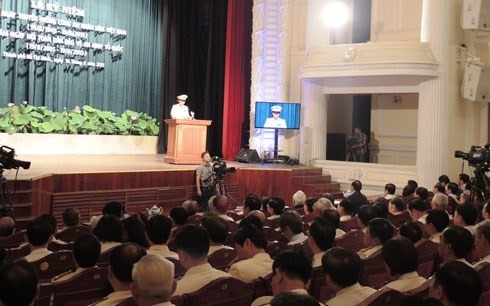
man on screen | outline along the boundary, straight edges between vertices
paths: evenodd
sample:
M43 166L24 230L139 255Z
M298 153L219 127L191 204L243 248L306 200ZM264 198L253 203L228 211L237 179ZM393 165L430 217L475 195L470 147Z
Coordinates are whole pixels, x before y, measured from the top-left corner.
M274 117L270 118L267 118L264 124L264 128L287 128L287 125L285 120L281 118L280 119L281 110L282 112L282 107L278 105L276 105L271 107L272 116Z

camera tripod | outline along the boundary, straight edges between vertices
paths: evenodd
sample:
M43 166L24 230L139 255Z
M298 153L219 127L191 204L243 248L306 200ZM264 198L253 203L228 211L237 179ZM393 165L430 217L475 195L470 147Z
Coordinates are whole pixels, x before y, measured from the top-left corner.
M490 198L490 190L489 185L488 178L485 173L485 169L483 169L479 166L477 166L474 172L475 175L471 178L472 186L470 196L470 203L474 203L476 198L479 207L482 207L486 201Z
M228 186L227 182L222 178L221 179L217 179L215 182L215 188L214 186L215 194L216 196L220 196L222 195L227 196L227 192Z
M11 196L10 192L8 188L7 181L6 177L3 175L4 169L0 167L0 183L1 187L0 204L0 217L4 217L7 216L12 218L15 220L14 212L12 207Z

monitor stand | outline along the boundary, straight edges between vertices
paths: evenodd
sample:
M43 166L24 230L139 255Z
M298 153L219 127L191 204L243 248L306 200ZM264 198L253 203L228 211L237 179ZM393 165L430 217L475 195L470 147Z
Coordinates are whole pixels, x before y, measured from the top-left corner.
M274 143L273 158L264 158L263 163L286 163L289 158L290 157L284 156L279 156L278 153L279 152L278 145L279 133L279 129L276 128L275 130Z

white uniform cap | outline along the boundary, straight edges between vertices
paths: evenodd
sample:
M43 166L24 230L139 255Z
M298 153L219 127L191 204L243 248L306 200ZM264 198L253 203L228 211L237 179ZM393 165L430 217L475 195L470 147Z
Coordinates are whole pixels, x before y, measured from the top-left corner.
M182 95L177 96L178 101L179 100L181 100L185 101L188 97L188 96L184 94Z
M276 106L272 106L271 109L272 112L280 112L282 111L282 107L278 105L274 105Z

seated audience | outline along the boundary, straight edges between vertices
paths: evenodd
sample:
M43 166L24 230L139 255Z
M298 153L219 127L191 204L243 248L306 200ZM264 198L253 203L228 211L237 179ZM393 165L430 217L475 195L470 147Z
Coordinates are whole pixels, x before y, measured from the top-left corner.
M333 205L335 201L335 198L333 194L331 193L324 193L319 197L321 198L325 198L329 200Z
M262 206L262 202L261 201L256 195L250 194L248 194L243 203L243 215L246 216L252 211L257 210L261 210Z
M92 232L99 240L101 243L101 253L105 253L107 251L120 244L121 244L122 240L123 230L121 222L117 217L111 214L106 214L100 219L95 227Z
M438 193L434 195L431 201L431 208L434 209L439 209L445 211L447 211L448 207L448 196L444 194L440 193Z
M443 261L455 260L460 261L466 264L471 267L472 266L466 259L471 252L473 248L474 243L474 239L470 232L464 228L456 225L449 225L442 233L441 238L438 249L439 254Z
M148 248L149 244L146 238L146 225L139 214L135 214L127 218L122 221L123 231L123 242L132 242L137 244L144 248Z
M6 216L0 218L0 237L7 237L12 235L15 231L15 222L13 218Z
M280 217L279 226L284 237L289 241L287 245L292 245L301 243L305 241L307 237L303 232L303 226L302 219L298 212L291 210L286 210Z
M426 223L424 224L424 228L425 232L429 235L429 240L435 243L440 243L441 236L444 229L448 226L450 222L449 215L445 211L438 209L433 209L428 211L426 219Z
M213 268L208 262L207 258L209 250L209 236L205 229L192 225L186 225L178 232L174 240L179 258L179 260L183 267L187 270L183 277L178 281L175 293L175 295L180 295L197 291L210 282L222 277L229 277L230 274Z
M114 291L102 300L92 305L101 306L108 306L117 305L131 297L131 285L133 281L132 273L133 267L136 264L146 255L146 251L140 246L134 243L128 242L115 247L110 257L110 262L108 274L108 279ZM151 277L153 273L148 273L145 277Z
M52 238L51 243L54 243L63 245L67 244L67 243L61 240L56 239L55 236L57 232L57 221L55 217L53 215L49 214L41 214L43 215L39 216L39 219L46 221L51 227L52 231L51 232Z
M62 217L65 228L70 227L76 226L80 224L80 212L77 208L69 207L64 210Z
M470 182L470 178L468 174L462 173L458 175L458 182L457 184L459 188L459 193L463 191L466 183Z
M219 195L218 197L217 195L213 202L213 210L218 216L226 221L234 222L234 219L230 217L226 214L228 210L228 199L227 197L223 195Z
M423 187L417 187L415 191L415 197L419 198L420 199L425 203L428 199L429 195L429 192L427 188Z
M394 228L392 224L388 220L381 218L375 218L370 221L368 225L367 230L364 237L364 244L366 247L358 252L358 255L362 258L366 258L372 255L382 248L383 244L390 239L393 238L394 232Z
M412 242L414 244L420 240L422 239L423 233L421 228L416 222L410 221L409 221L400 226L399 232L399 236L402 237L406 238Z
M480 259L475 265L475 269L479 269L485 264L490 263L490 220L485 220L481 222L476 226L475 243L475 255Z
M312 251L313 255L313 268L320 267L323 254L329 249L333 247L335 240L335 230L329 223L329 222L322 217L317 217L311 224L308 238L307 242L309 247Z
M285 207L285 204L283 200L275 197L270 199L267 205L268 205L268 211L270 215L271 216L267 218L270 220L279 219Z
M175 289L174 270L174 265L166 259L158 255L153 254L145 256L135 264L132 273L132 277L133 281L131 287L132 296L138 305L143 306L151 305L172 306L174 305L170 301L171 297Z
M337 211L339 212L340 216L340 220L341 222L350 220L353 216L354 212L354 207L351 201L346 199L344 200L343 200L338 204Z
M389 183L385 185L384 194L384 196L383 194L384 199L388 200L388 201L394 198L395 196L396 191L396 187L393 183Z
M442 175L438 178L438 183L443 187L444 187L451 182L450 181L450 180L448 176L444 174Z
M415 193L415 189L418 188L413 186L414 185L408 185L407 183L407 185L403 187L402 193L402 197L406 199L410 199L410 198L414 197Z
M177 253L170 251L167 245L170 235L172 227L172 221L166 216L160 215L156 215L151 218L148 222L146 232L146 236L150 246L146 253L151 254L155 254L175 259L179 259Z
M5 263L0 269L0 300L4 306L24 306L33 305L38 292L38 280L37 273L33 265L23 259L12 262Z
M75 261L76 267L75 271L69 271L60 275L54 277L51 281L53 283L69 280L78 275L96 266L98 260L100 256L101 246L99 241L95 235L89 234L84 234L76 239L73 245L73 257Z
M240 219L239 228L241 228L248 224L252 224L256 226L257 228L262 229L263 227L263 223L258 215L254 214L255 211L252 211L250 214L241 220Z
M319 198L317 202L313 205L313 215L316 217L321 216L323 213L325 211L331 209L329 210L334 210L336 209L332 202L329 200L325 198Z
M335 229L336 233L335 238L339 238L346 234L344 231L339 228L340 226L340 215L337 210L333 209L327 209L322 213L321 217L325 218L331 226Z
M461 205L457 205L454 214L454 221L453 219L454 224L465 228L470 231L472 235L475 235L475 226L478 216L478 211L473 204L465 204Z
M472 184L471 182L467 182L464 186L464 188L459 197L459 199L458 203L461 204L466 204L470 203L470 200L472 188Z
M274 297L270 302L270 306L295 306L299 305L304 306L320 306L321 304L312 296L294 292L290 291L288 292L284 292Z
M197 213L198 209L198 204L196 201L192 200L187 200L182 203L182 207L187 210L188 216L196 215L195 214Z
M256 217L260 219L261 223L262 224L264 224L266 217L263 211L259 210L254 210L250 212L248 216L252 216ZM262 228L262 225L259 227L260 228Z
M102 215L94 216L91 217L90 224L90 229L93 231L97 224L100 219L105 215L112 215L116 217L118 219L122 219L124 216L124 207L122 203L114 201L112 201L107 204L104 207L102 211Z
M306 195L303 191L299 190L293 194L293 208L303 208L306 200Z
M424 224L426 223L427 209L427 207L425 203L422 199L423 198L416 198L418 197L411 199L408 204L408 208L412 221L418 221Z
M408 239L402 238L393 238L384 243L382 250L382 258L387 267L392 279L392 281L383 286L385 288L390 288L402 292L406 292L414 289L426 282L426 279L422 277L416 272L419 264L418 254L416 248Z
M429 289L429 296L438 299L446 306L476 306L478 302L483 289L482 279L476 271L463 263L456 261L449 261L442 264L438 267Z
M186 209L182 207L175 207L171 209L170 213L170 217L173 222L175 228L176 227L177 227L185 225L189 216L189 215Z
M399 197L395 197L391 199L388 206L389 213L390 213L393 215L397 215L404 212L406 210L406 206L404 201Z
M434 195L437 194L445 194L445 185L444 185L440 183L436 183L433 187L432 191Z
M322 266L326 276L326 285L335 293L334 297L326 301L324 304L330 306L337 306L356 305L360 303L377 291L369 287L363 287L359 284L359 280L362 266L362 262L359 256L354 251L338 247L334 247L326 252L322 259Z
M487 200L487 201L484 205L482 209L482 215L483 219L487 220L490 219L490 200Z
M352 203L354 208L354 213L357 213L358 209L362 206L365 205L369 205L369 202L364 194L361 193L362 188L362 184L360 180L356 180L351 183L350 193L351 192L348 198Z
M263 231L252 224L248 224L239 229L234 238L234 243L237 256L239 261L232 264L229 270L230 275L245 282L251 282L260 277L264 277L268 275L272 272L272 267L273 261L270 256L265 250L267 243Z
M457 184L453 182L451 182L445 186L445 190L446 194L449 198L452 198L457 204L458 200L459 188Z
M370 205L364 205L359 208L357 216L358 217L357 222L361 230L365 233L366 233L367 228L369 221L377 217L377 213L375 209Z
M305 201L304 210L304 215L306 216L312 213L313 213L313 206L318 200L317 198L311 197Z
M257 298L250 306L257 306L264 305L270 302L273 297L285 292L294 292L306 295L308 295L307 288L308 284L313 272L311 260L302 250L288 250L280 253L274 261L272 268L273 270L271 278L272 292L274 296L264 296Z
M25 260L29 262L33 262L39 260L52 253L52 252L47 249L48 244L50 243L53 237L52 234L52 229L51 225L47 222L39 218L37 218L28 224L26 232L26 237L31 251L29 255L25 256Z
M388 209L388 205L385 200L381 200L379 201L375 201L372 205L373 208L377 217L387 219L388 217L389 210Z
M222 218L215 216L217 217L213 217L207 218L202 220L202 227L206 229L209 235L210 241L210 245L209 249L208 256L221 249L232 249L231 247L223 245L225 242L228 235L228 230L229 226L228 222Z

